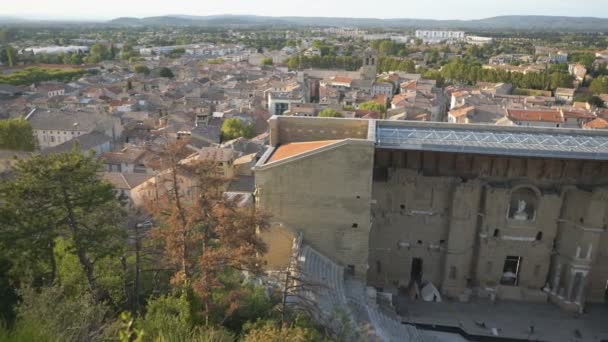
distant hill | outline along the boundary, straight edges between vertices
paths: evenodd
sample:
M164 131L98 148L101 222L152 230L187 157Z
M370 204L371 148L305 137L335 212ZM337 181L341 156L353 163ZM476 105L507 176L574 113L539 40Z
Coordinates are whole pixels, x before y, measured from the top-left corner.
M81 24L120 27L155 26L190 26L213 27L259 27L263 26L282 27L315 26L319 27L340 26L367 28L428 29L455 29L471 31L502 31L507 30L530 31L569 31L608 32L608 18L578 17L550 16L527 16L523 15L501 16L476 20L444 20L399 18L391 19L326 17L277 17L246 15L222 15L204 16L182 15L177 14L142 18L128 17L117 18L109 21L82 21ZM0 16L0 24L33 25L51 25L63 22L71 24L79 24L73 20L68 21L34 20L5 16Z
M21 18L8 16L4 16L0 15L0 23L5 24L16 23L20 23L25 21L25 20Z
M588 31L593 32L608 31L608 18L574 17L540 16L502 16L477 20L443 20L421 19L385 19L363 18L311 17L274 17L242 15L191 16L186 15L169 15L164 16L141 18L120 18L109 21L106 25L119 26L153 26L157 25L176 26L206 26L210 27L233 26L338 26L411 28L479 30L518 30L527 31L531 30L572 31Z

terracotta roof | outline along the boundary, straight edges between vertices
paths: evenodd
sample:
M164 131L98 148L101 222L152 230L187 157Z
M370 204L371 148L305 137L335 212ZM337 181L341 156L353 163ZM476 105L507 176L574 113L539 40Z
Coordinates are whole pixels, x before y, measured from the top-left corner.
M589 122L584 125L585 128L596 129L604 129L608 128L608 121L605 120L601 118L597 118Z
M362 118L367 117L365 118L379 117L379 115L377 112L369 110L365 110L357 109L353 112L355 112L355 117L358 118Z
M290 143L279 146L274 152L268 161L268 163L278 161L284 159L307 152L312 151L335 143L339 140L328 140L324 141L300 142L294 143Z
M563 112L564 118L572 118L591 119L597 117L592 113L586 111L574 110L570 111L564 110Z
M332 79L332 83L345 83L350 85L352 83L353 79L351 78L340 76L336 76Z
M512 109L508 109L507 112L508 117L513 121L536 121L551 122L555 122L559 123L564 121L561 112L556 110L532 110Z
M376 95L371 101L375 102L381 105L386 105L387 97L385 95L379 94L381 95Z
M404 89L415 90L417 85L417 81L416 80L412 80L410 81L404 82L400 84L400 88Z

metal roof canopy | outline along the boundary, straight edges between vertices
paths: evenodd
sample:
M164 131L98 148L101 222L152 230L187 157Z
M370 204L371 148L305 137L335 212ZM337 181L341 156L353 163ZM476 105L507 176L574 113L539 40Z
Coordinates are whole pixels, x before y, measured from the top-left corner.
M377 148L387 148L396 149L478 154L554 158L565 159L608 160L608 134L577 129L564 129L526 128L476 125L426 124L408 122L390 123L378 121L376 128L375 140Z

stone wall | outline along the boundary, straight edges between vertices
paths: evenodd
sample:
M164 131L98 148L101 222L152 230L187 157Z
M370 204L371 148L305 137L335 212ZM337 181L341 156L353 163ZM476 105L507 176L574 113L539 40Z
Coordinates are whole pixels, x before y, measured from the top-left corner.
M276 146L283 144L294 142L302 142L328 140L353 139L367 139L369 120L357 119L331 118L325 118L321 119L304 117L286 117L276 116L269 119L269 124L271 132L271 145Z
M256 167L255 171L258 206L272 214L272 221L280 222L286 229L303 233L303 241L344 266L352 265L358 277L364 280L367 268L370 222L371 187L374 143L361 140L346 140L320 149L304 156L290 158L287 160ZM269 248L269 253L274 253L272 244Z
M370 238L370 254L368 280L370 284L391 291L409 284L412 279L412 259L422 259L422 281L432 281L447 296L458 296L468 287L500 287L508 257L520 257L516 285L526 291L540 291L552 279L556 262L564 264L559 287L583 282L590 301L602 300L608 276L608 267L591 268L608 256L603 255L606 220L607 198L598 190L607 177L603 172L607 164L602 162L501 157L410 151L376 150L375 175L373 186L372 227ZM571 280L581 268L582 260L589 271L582 279ZM584 260L590 245L598 247L589 253L589 261Z

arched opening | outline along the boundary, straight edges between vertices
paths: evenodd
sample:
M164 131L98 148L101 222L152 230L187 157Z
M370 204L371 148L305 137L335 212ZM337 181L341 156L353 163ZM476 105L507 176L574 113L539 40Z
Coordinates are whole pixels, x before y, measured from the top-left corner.
M539 231L536 236L536 241L541 241L543 236L543 235L542 231Z
M512 192L508 214L509 219L520 221L534 221L536 217L536 211L538 207L539 196L532 188L523 187L517 189Z

